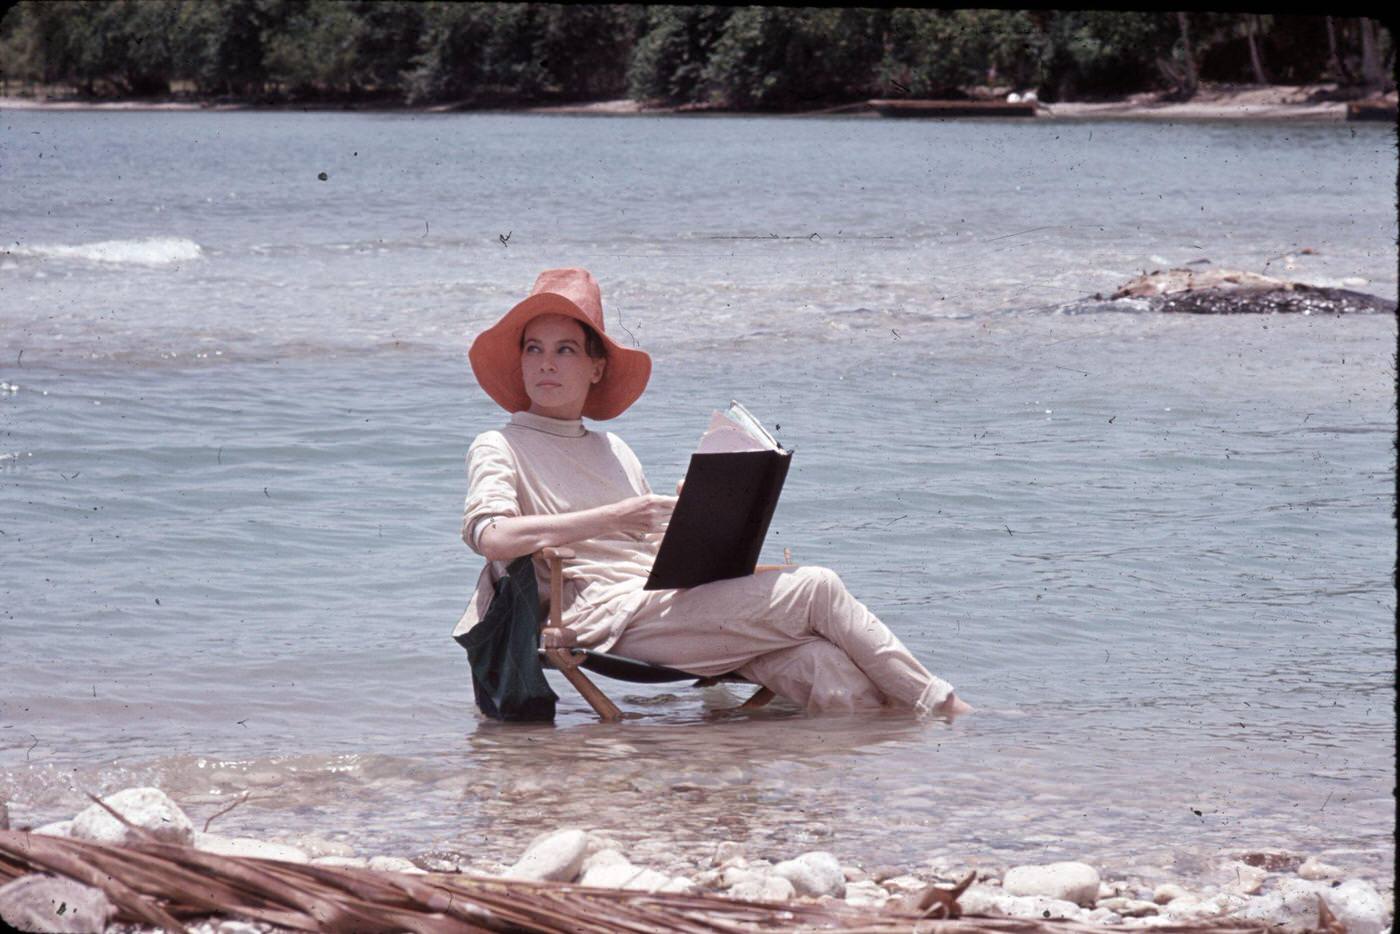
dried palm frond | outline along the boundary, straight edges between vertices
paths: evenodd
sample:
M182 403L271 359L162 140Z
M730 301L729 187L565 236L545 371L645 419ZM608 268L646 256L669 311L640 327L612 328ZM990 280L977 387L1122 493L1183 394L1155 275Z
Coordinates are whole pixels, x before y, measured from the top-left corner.
M207 917L237 917L295 930L340 932L405 931L438 934L485 931L572 932L680 932L684 934L830 930L858 934L890 934L914 931L942 934L976 931L1102 933L1102 928L1074 922L999 918L956 919L956 897L965 886L922 893L887 910L851 907L842 902L747 902L712 894L651 893L444 873L417 875L356 868L307 865L258 858L223 856L173 844L150 841L118 846L11 830L0 832L0 884L29 873L48 871L103 890L118 912L115 920L183 932L182 922ZM1179 934L1186 931L1267 931L1267 924L1224 923L1157 926L1153 934ZM922 916L932 909L946 918L935 920Z

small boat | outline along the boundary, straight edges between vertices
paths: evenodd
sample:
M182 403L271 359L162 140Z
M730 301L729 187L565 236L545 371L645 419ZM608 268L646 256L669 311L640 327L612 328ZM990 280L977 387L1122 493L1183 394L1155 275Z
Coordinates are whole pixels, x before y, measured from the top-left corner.
M1037 101L972 100L876 99L868 101L868 106L881 116L905 118L912 117L938 118L957 117L1034 117L1037 112Z
M1346 119L1350 121L1386 121L1395 122L1397 118L1397 102L1381 99L1354 100L1347 104Z

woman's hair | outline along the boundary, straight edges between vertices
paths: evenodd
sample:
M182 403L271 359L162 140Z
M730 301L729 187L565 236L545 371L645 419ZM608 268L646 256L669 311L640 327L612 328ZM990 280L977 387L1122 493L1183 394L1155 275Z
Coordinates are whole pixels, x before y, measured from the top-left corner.
M607 349L601 338L593 327L585 322L579 321L585 336L585 353L592 359L607 359Z
M607 359L608 355L606 346L597 332L592 326L585 322L577 319L572 319L580 326L584 333L584 349L587 356L592 359ZM525 340L524 330L522 329L519 342L523 350Z

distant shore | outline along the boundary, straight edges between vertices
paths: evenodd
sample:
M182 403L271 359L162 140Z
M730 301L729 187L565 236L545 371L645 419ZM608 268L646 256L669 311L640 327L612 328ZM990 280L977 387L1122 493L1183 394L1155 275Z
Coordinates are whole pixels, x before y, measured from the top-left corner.
M418 106L373 101L341 102L330 101L270 103L250 101L167 99L105 100L0 96L0 110L93 111L217 111L402 112L428 113L489 112L615 116L729 115L877 117L866 101L798 111L745 111L689 106L650 106L628 99L545 105L490 106L446 103ZM1345 121L1348 102L1329 98L1336 95L1336 85L1203 86L1190 101L1170 102L1155 92L1145 92L1110 101L1041 102L1035 119L1089 118L1175 120L1253 120L1298 119L1316 121ZM1375 99L1396 102L1395 90Z

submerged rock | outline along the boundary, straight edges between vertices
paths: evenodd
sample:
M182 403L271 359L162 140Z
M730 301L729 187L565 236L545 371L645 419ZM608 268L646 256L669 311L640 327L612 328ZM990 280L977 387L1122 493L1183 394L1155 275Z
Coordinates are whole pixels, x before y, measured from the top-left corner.
M133 825L162 842L189 845L194 837L194 826L181 808L161 790L151 787L126 788L101 800ZM142 836L116 819L105 809L95 803L74 817L70 833L75 838L96 842L123 845L141 842Z
M1092 908L1098 895L1100 880L1098 872L1092 867L1082 862L1066 861L1049 864L1017 866L1007 871L1002 881L1002 889L1011 895L1026 896L1041 896L1070 902Z
M1153 310L1170 313L1209 314L1272 313L1324 314L1396 313L1396 302L1348 289L1309 285L1238 270L1175 268L1155 271L1132 279L1108 296L1108 300L1131 298L1146 299ZM1094 295L1095 300L1104 300L1103 295Z
M39 874L32 874L19 877L0 887L0 922L13 929L22 931L75 932L102 931L117 911L101 890L87 886L70 879Z

